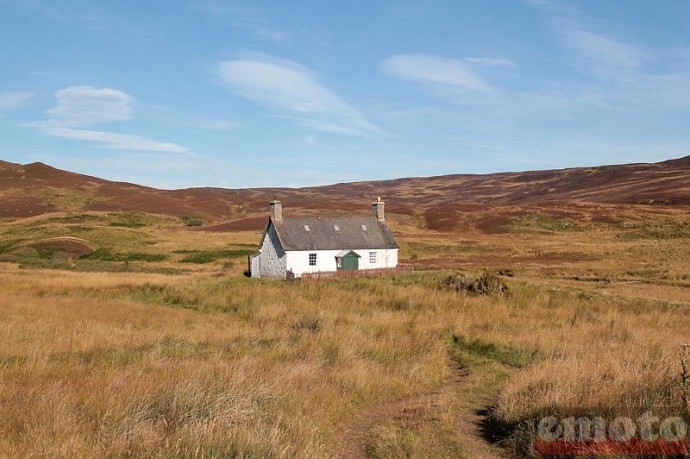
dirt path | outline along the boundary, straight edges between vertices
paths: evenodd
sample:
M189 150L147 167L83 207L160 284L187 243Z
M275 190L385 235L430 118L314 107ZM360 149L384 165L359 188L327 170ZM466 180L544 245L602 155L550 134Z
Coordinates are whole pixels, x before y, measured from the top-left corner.
M461 399L457 405L455 432L467 457L482 459L501 459L509 456L505 450L485 440L482 435L482 426L486 418L486 408L494 403L495 392L486 387L496 385L480 372L470 372L449 358L448 365L452 372L447 381L433 391L416 396L399 399L370 407L345 422L338 435L339 441L335 453L336 458L356 459L369 457L367 450L374 440L373 429L379 424L390 419L404 420L408 423L422 422L425 415L439 407L441 402L453 396Z

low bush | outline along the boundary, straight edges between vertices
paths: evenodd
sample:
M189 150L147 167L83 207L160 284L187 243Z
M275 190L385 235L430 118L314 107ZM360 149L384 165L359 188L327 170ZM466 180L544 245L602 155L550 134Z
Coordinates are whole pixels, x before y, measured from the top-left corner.
M445 289L453 289L459 293L469 293L483 295L503 295L508 293L508 286L502 280L496 272L487 270L476 279L471 276L458 273L454 273L447 276L439 281L439 287Z
M70 269L71 267L68 256L64 251L56 249L52 250L40 250L34 247L25 247L0 255L0 262L18 263L21 268L48 269Z
M182 216L181 219L187 226L192 227L198 227L203 225L203 221L202 219L198 217L186 216Z

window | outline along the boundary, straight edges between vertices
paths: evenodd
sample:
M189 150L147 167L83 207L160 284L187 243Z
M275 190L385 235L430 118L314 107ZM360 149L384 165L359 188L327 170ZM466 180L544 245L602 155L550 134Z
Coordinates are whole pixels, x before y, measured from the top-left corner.
M317 264L317 254L315 253L310 253L309 256L309 266L316 266Z
M369 252L369 263L372 264L376 264L377 262L377 252Z

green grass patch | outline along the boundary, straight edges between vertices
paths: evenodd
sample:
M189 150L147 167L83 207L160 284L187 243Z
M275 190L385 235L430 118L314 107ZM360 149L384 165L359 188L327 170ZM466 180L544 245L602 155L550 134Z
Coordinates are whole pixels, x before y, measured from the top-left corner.
M104 248L99 248L90 254L83 257L81 259L92 260L97 260L115 262L131 262L135 261L152 262L157 262L165 260L169 257L163 254L153 254L138 252L114 253L108 249Z
M534 213L520 219L516 225L524 229L538 231L561 232L572 232L581 231L584 229L569 219L561 219L542 214Z
M227 259L243 257L254 254L256 251L253 249L229 249L225 250L205 251L176 251L175 253L188 254L179 261L182 263L204 264L213 262L222 259Z
M451 349L454 358L460 362L465 364L470 363L478 363L477 359L485 359L499 362L510 367L517 368L524 368L535 360L537 356L537 351L532 351L524 350L476 339L469 340L457 335L453 335L451 341Z
M38 246L34 247L30 246L17 249L7 253L0 254L0 262L17 263L20 268L35 269L50 269L73 270L81 272L127 272L132 270L126 261L124 263L113 260L96 259L91 259L90 255L78 260L73 265L70 261L66 252L62 248Z
M126 222L111 222L110 221L109 226L115 227L136 228L140 228L146 226L146 225L142 223Z
M126 293L131 301L147 303L152 303L195 310L199 310L202 302L200 294L193 292L184 292L178 289L164 285L146 283L140 286L136 286L128 287Z
M110 219L109 226L113 227L134 228L138 228L155 225L157 223L161 223L161 218L140 212L123 212L119 213L108 214Z
M111 249L121 247L125 248L142 246L154 241L155 237L145 232L134 229L107 226L69 225L55 225L47 226L33 224L8 228L0 233L0 238L7 240L14 240L19 239L35 241L60 237L74 237L87 239L94 245L98 247L106 247Z
M27 360L27 358L23 356L5 355L0 355L0 368L9 369L24 364Z
M75 262L73 269L78 272L129 272L133 270L126 261L125 263L111 261L84 259L80 259Z
M4 253L13 247L18 243L22 241L18 238L17 240L13 240L5 241L0 243L0 254Z
M48 219L47 221L53 223L82 223L98 221L103 219L103 217L95 215L83 214L76 214L74 215L70 215L63 217L53 217Z
M192 227L196 227L203 226L203 221L200 217L190 216L185 215L185 216L180 217L180 218L185 225Z
M486 249L480 246L460 243L456 244L442 244L423 242L414 242L400 241L400 251L402 257L424 256L437 255L460 255L470 253L484 252Z
M41 248L40 250L34 247L25 247L0 255L0 262L18 263L21 268L48 269L70 269L71 267L67 254L62 250L51 248Z
M247 311L253 304L251 299L240 299L223 294L218 289L224 289L229 284L210 284L200 288L181 288L177 286L147 283L137 286L130 286L118 290L116 295L133 302L157 304L177 308L203 312L236 313L242 311Z
M60 252L65 253L67 252L63 248L57 247L53 247L41 245L31 245L31 247L36 249L40 258L45 259L49 259L53 257Z
M647 224L641 227L632 227L629 231L622 233L617 236L619 240L656 240L673 239L690 238L690 222L665 221L654 224Z

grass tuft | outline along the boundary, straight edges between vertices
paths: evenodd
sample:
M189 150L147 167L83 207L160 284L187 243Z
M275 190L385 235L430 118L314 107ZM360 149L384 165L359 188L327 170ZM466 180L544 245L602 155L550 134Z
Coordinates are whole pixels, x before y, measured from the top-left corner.
M538 356L538 351L529 351L515 348L495 343L483 341L477 338L470 340L457 335L453 335L451 340L453 356L460 362L469 355L474 357L478 357L496 361L513 368L524 368L533 362Z

